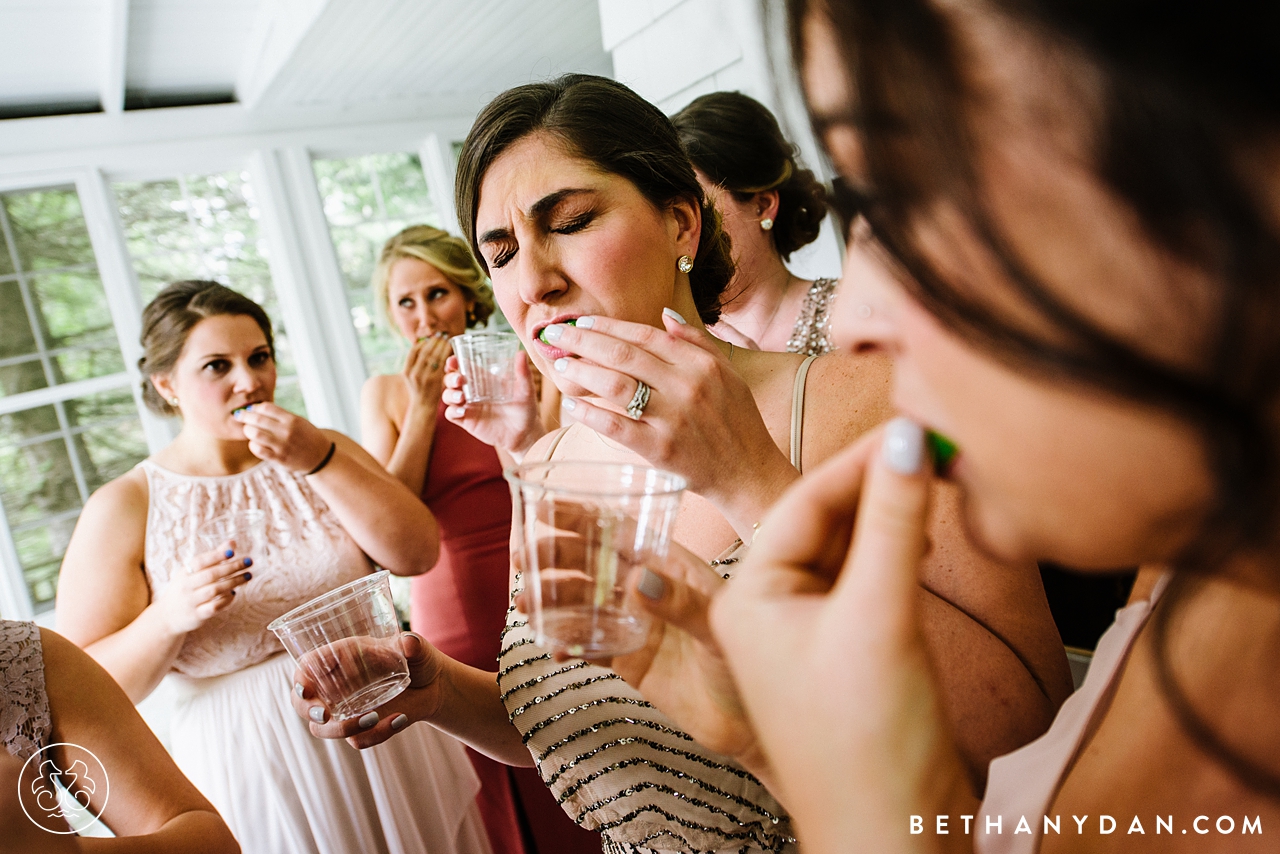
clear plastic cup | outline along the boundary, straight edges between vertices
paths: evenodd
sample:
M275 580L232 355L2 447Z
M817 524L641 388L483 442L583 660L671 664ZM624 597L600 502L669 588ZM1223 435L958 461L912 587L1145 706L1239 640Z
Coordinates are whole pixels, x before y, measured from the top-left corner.
M503 403L513 400L515 395L515 360L520 348L519 338L512 333L498 332L468 332L451 339L452 350L458 359L460 371L466 379L464 387L467 403Z
M234 540L237 555L260 557L259 552L265 548L267 517L265 511L258 509L248 509L224 514L200 525L196 531L197 538L201 543L205 550L213 550L230 540Z
M525 573L525 589L529 595L531 624L538 644L575 656L603 657L631 652L644 644L651 623L648 614L627 601L631 578L645 567L661 570L669 548L670 534L687 480L673 473L637 465L568 461L553 461L519 466L504 473L513 494L513 519Z
M269 626L295 661L313 680L320 700L336 721L360 717L401 693L410 681L408 665L399 643L400 626L394 607L388 572L384 570L349 583L320 596L274 620Z

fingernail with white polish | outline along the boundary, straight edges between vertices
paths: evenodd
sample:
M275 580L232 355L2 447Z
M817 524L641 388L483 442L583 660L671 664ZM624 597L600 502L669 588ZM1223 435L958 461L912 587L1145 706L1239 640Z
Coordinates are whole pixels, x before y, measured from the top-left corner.
M392 719L390 726L394 731L398 731L404 728L409 723L407 716L403 714L401 714Z
M577 406L577 402L575 399L566 397L562 399L561 408L570 412L575 410Z
M304 687L299 683L295 683L294 688L294 693L300 698L304 698Z
M687 325L687 321L678 312L668 307L663 309L663 314L668 317L674 320L681 325Z
M653 572L649 569L645 567L638 585L638 591L646 597L652 600L660 600L664 594L665 590L665 580L659 575Z
M327 710L322 706L313 706L309 711L309 716L311 720L317 723L324 723L327 717Z
M569 364L569 360L563 357L558 359L553 363L553 367L556 372L563 373L567 368Z
M541 336L543 340L549 343L553 343L561 339L565 328L562 324L553 324L544 328Z
M379 716L377 712L371 711L359 718L358 723L362 729L368 729L376 725L379 720Z
M914 475L921 470L925 456L924 430L921 425L906 417L899 417L892 420L886 425L882 447L883 458L890 468L903 475Z
M584 316L577 318L574 324L576 328L590 329L594 327L595 318L592 316Z

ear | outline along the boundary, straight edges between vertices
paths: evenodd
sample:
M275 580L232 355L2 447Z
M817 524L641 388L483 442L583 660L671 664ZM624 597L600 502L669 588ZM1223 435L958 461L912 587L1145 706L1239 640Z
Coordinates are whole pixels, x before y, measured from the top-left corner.
M685 254L696 257L702 228L702 210L693 198L681 197L674 200L669 207L677 257Z
M162 399L167 402L172 399L175 395L172 384L168 376L163 374L153 374L149 376L149 380Z
M754 200L757 221L766 218L776 221L780 204L780 193L776 190L767 190L756 193Z

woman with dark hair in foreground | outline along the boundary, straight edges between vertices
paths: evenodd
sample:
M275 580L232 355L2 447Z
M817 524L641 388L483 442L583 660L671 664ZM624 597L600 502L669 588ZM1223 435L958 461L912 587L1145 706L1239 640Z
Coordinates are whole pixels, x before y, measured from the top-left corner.
M781 798L793 813L806 851L1274 851L1280 820L1280 305L1280 96L1276 14L1264 3L1189 4L792 0L791 19L811 111L836 166L873 199L853 233L834 328L840 346L895 359L895 403L906 416L809 475L768 517L740 577L714 606L712 618ZM964 492L966 525L988 552L1009 559L1047 559L1086 569L1141 564L1163 568L1104 635L1087 680L1042 739L993 763L985 803L972 799L923 639L913 589L933 468L925 428L946 434L960 449L941 475ZM1106 835L1101 815L1114 816L1119 828ZM1079 834L1070 816L1089 816Z

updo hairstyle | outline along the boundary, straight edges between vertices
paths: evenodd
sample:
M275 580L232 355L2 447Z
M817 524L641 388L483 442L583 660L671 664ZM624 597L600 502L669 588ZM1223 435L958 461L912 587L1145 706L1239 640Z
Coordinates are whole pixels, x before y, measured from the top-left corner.
M476 217L480 188L488 168L512 145L534 132L550 134L571 152L604 171L628 179L654 206L665 210L678 199L687 199L701 209L701 232L693 268L689 273L693 297L703 323L712 324L719 318L721 295L734 274L729 241L714 206L708 203L669 118L622 83L595 75L567 74L553 81L519 86L500 94L481 111L463 145L457 168L456 206L462 228L477 259L485 265L476 238Z
M717 92L698 97L672 117L682 145L696 168L740 202L748 201L759 192L778 191L779 205L770 234L781 258L786 261L794 251L816 240L828 207L827 192L812 171L800 166L796 159L796 148L783 135L775 116L761 103L740 92Z
M172 371L182 352L191 330L202 320L209 317L226 315L251 317L262 330L274 360L275 352L271 321L261 307L251 299L217 282L204 280L189 280L172 283L159 292L143 311L140 342L145 353L137 362L144 379L141 384L143 399L149 409L163 417L173 417L179 414L159 393L150 380L151 375L164 375Z
M477 261L466 241L431 225L419 224L408 226L386 241L382 249L372 275L372 284L379 309L385 317L389 308L389 281L391 269L397 261L403 258L414 258L429 264L438 270L460 289L473 306L467 316L467 327L483 327L496 309L492 292L487 283L485 271Z

